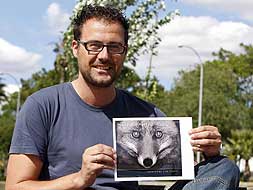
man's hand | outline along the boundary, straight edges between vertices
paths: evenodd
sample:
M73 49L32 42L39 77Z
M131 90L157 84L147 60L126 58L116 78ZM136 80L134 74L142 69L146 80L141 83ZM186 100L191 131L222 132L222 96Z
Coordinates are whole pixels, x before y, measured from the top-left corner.
M207 125L205 126L201 126L193 129L189 132L191 139L191 141L190 141L193 148L193 151L199 151L204 153L206 155L204 156L210 157L214 156L219 155L220 151L221 139L221 135L216 127Z
M82 156L82 167L80 171L79 172L79 182L82 188L84 188L88 187L93 184L98 175L102 172L103 169L114 169L116 164L116 154L112 147L106 145L100 144L98 144L91 147L87 148L84 152Z

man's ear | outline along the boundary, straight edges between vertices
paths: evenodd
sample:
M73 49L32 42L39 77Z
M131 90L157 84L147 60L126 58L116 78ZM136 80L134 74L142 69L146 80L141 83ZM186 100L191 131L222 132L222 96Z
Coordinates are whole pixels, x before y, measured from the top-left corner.
M78 53L79 44L75 39L74 41L73 39L72 43L71 47L72 45L72 50L74 57L77 57Z

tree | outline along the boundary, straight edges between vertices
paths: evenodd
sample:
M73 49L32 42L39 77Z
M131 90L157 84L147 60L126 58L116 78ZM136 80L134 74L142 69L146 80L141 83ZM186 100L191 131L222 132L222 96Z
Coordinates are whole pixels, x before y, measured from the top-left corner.
M252 121L253 111L253 58L253 46L251 45L240 44L241 48L245 51L244 52L238 55L234 54L231 52L223 50L220 51L218 57L223 59L224 60L224 64L229 65L230 65L233 70L233 72L237 79L237 101L241 103L243 106L243 108L248 114L244 119L243 127L250 128L252 129L253 125L253 119Z
M252 94L253 84L251 80L252 78L252 69L251 69L253 53L251 46L240 45L246 51L239 55L233 54L233 53L222 49L217 53L213 54L218 58L214 60L204 63L204 79L203 102L203 115L202 124L212 124L218 126L224 140L231 135L231 129L252 128L253 124L252 117L252 101L253 103ZM174 86L170 92L169 103L170 110L169 115L176 116L192 116L195 128L197 126L199 82L199 65L194 70L188 71L181 71L178 78L175 81Z
M7 137L6 139L6 134L10 135L13 133L11 132L9 133L8 129L13 129L6 126L8 124L15 123L9 120L8 121L8 116L7 118L2 115L1 114L2 111L0 113L0 151L0 180L2 180L5 178L4 173L6 167L7 161L8 150L9 146L7 145L9 142L10 137ZM8 100L8 98L3 88L5 87L5 84L1 83L1 77L0 79L0 105L3 106ZM8 141L5 140L7 139ZM0 109L2 110L2 108Z
M251 175L251 173L249 163L250 158L252 158L253 154L253 131L249 129L244 129L242 130L232 130L230 139L229 137L228 139L228 143L225 146L225 151L224 149L225 154L229 156L229 157L237 162L244 158L245 161L245 168L243 174L243 179L244 181L248 181Z
M10 145L10 143L13 131L15 121L15 117L4 114L6 115L1 115L0 120L0 158L0 180L4 180L5 176L5 171L7 164L8 153Z
M202 122L204 124L212 124L220 127L220 131L223 136L227 136L229 133L231 125L231 121L234 119L238 109L239 109L237 104L234 105L230 103L233 99L233 94L235 93L236 87L233 82L236 79L231 78L232 75L231 70L223 68L223 67L214 63L206 63L204 66L204 82L203 105L202 113L203 117ZM195 127L197 127L198 110L199 88L199 66L195 70L187 72L188 71L180 71L180 78L175 83L175 87L171 90L169 99L170 105L170 111L169 115L174 116L189 116L193 117L193 122Z
M3 88L5 87L5 84L1 83L1 77L0 79L0 104L4 101L5 101L7 97Z
M22 102L24 102L27 97L33 93L43 88L55 85L60 83L60 73L53 69L53 70L46 71L44 68L42 70L32 74L32 77L26 80L23 80L22 78L21 82L22 86L21 91Z

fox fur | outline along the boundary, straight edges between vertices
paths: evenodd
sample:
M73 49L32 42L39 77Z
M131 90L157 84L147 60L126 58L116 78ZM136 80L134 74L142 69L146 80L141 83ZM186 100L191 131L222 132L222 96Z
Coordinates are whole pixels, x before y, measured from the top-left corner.
M181 152L180 133L179 128L175 121L171 120L124 120L122 121L118 121L117 126L116 134L117 142L117 154L118 168L121 169L149 169L147 170L153 169L170 168L174 169L181 168Z

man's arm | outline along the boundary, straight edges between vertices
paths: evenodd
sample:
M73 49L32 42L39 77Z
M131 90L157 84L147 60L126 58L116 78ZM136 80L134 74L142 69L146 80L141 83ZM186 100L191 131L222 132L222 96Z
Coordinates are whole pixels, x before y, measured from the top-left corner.
M93 184L97 176L101 173L103 169L113 169L115 164L115 153L111 147L105 145L99 144L101 145L96 145L85 150L83 154L83 159L82 166L81 170L75 173L68 175L62 177L54 180L46 181L38 181L38 179L43 163L38 156L33 155L17 154L11 154L8 162L7 173L6 185L5 189L8 190L56 190L81 190Z
M80 189L80 185L78 181L78 173L76 173L56 179L57 180L45 181L36 181L38 178L43 164L39 157L33 155L15 154L11 154L8 163L7 174L6 185L5 189L8 190L33 190L38 189L42 190L57 189L57 190Z

